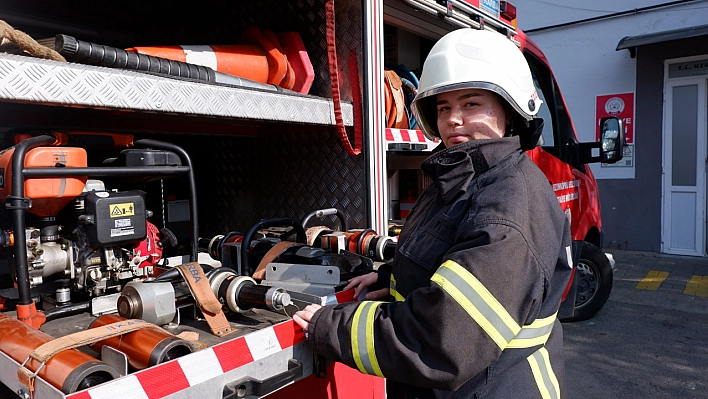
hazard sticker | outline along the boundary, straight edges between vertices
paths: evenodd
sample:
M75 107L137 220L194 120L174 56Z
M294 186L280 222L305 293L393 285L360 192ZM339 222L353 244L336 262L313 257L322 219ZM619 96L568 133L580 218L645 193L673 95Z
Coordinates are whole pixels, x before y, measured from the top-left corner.
M134 203L130 203L114 204L110 205L110 217L113 218L131 216L135 216L135 210Z

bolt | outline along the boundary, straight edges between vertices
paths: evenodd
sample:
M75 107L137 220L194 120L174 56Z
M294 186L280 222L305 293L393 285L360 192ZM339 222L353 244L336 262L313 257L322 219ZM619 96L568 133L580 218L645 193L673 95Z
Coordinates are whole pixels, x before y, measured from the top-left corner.
M16 392L19 397L23 399L29 399L31 398L30 394L23 389L20 389Z

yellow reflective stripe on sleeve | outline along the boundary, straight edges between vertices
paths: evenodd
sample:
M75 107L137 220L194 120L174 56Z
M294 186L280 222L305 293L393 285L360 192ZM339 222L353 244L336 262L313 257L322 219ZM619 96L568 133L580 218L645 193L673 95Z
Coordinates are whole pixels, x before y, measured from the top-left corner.
M548 317L540 319L536 319L532 324L523 326L521 330L506 348L529 348L538 345L544 345L547 341L552 331L557 314L557 311L556 313Z
M393 300L398 301L402 302L406 300L405 299L396 289L396 281L394 276L392 272L390 279L390 285L389 289L390 295L395 299Z
M360 303L355 312L353 317L351 331L351 338L352 352L355 363L360 372L383 377L375 354L374 335L374 322L376 310L384 302L374 301L365 301Z
M498 301L474 275L455 262L448 260L439 267L431 280L439 285L454 298L503 351L511 341L521 329L521 328Z
M560 390L558 381L552 369L548 352L544 346L527 358L529 363L535 380L543 399L560 399Z

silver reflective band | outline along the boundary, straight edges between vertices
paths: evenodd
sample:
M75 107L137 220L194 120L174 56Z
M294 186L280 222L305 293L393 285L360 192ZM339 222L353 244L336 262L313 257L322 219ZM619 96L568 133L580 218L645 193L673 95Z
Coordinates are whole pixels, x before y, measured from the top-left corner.
M539 345L545 345L552 331L557 316L557 312L548 317L540 319L536 319L532 324L523 326L521 330L506 348L527 348Z
M533 323L520 327L502 305L473 274L460 265L452 261L445 261L430 280L439 285L459 304L502 350L509 348L528 348L539 345L544 345L551 334L557 313L541 319L536 319Z
M543 399L560 399L561 395L558 381L552 368L549 357L548 351L544 348L540 348L540 349L527 358L537 385Z
M354 313L351 330L351 335L352 355L359 371L363 373L383 377L375 354L374 335L374 327L375 315L377 308L384 302L374 301L364 301L359 305Z
M522 328L515 321L503 307L472 273L453 261L446 261L437 271L431 280L439 285L453 297L502 350L503 350Z

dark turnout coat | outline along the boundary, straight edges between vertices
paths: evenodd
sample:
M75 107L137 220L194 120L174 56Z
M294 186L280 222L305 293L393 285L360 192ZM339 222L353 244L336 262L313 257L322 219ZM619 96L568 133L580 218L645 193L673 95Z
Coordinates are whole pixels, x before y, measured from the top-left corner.
M562 211L546 177L521 149L517 137L487 140L476 140L451 147L429 157L421 167L434 180L420 197L410 214L400 235L394 260L389 266L391 302L368 301L324 307L311 319L309 339L319 353L327 358L342 362L363 372L386 377L388 398L561 398L564 374L561 324L556 317L564 290L571 274L571 239L568 219Z

